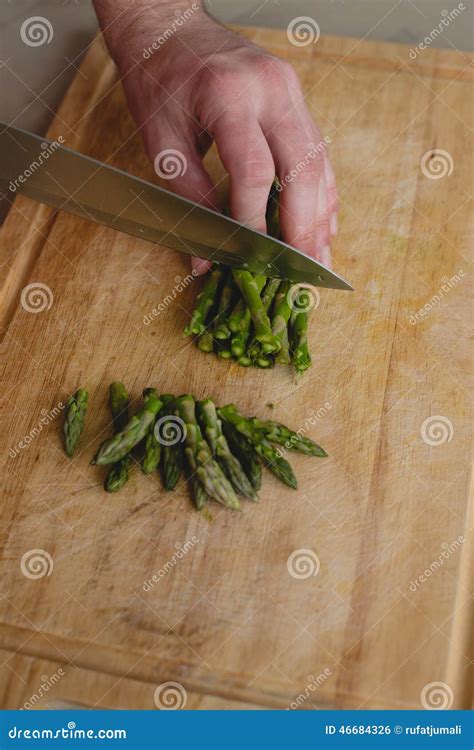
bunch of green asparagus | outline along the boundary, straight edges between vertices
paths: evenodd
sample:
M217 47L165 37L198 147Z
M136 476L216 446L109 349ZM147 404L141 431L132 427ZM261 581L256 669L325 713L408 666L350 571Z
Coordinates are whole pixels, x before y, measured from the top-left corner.
M205 278L203 289L199 295L189 323L184 330L185 335L195 335L199 349L204 352L214 352L223 359L233 359L245 368L252 365L262 368L270 368L277 364L288 364L292 362L298 375L309 368L311 363L307 340L308 312L311 307L311 293L305 288L287 281L215 264ZM279 236L278 204L275 190L271 191L267 208L267 223L268 233L275 237Z
M218 408L210 397L196 402L189 393L178 397L168 394L159 394L155 388L146 388L143 393L143 403L133 417L129 415L130 398L123 384L116 381L109 386L109 401L113 423L113 435L101 443L91 463L110 467L103 483L108 492L116 492L127 482L132 468L136 463L146 475L159 470L164 489L169 491L174 489L182 474L187 479L196 509L202 510L211 499L231 509L240 510L239 495L256 502L261 485L262 467L266 467L282 482L293 489L297 489L297 481L291 466L278 446L308 455L326 457L326 452L311 439L275 421L245 418L233 404ZM77 446L84 425L85 409L77 409L78 394L88 394L82 388L70 399L64 423L65 445L68 455L72 455Z

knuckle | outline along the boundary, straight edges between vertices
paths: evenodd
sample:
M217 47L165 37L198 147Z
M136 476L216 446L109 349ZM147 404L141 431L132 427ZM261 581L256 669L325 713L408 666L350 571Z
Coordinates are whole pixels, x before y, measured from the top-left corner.
M268 187L272 182L275 175L275 171L273 163L269 160L265 159L245 159L235 164L234 173L235 177L243 187Z

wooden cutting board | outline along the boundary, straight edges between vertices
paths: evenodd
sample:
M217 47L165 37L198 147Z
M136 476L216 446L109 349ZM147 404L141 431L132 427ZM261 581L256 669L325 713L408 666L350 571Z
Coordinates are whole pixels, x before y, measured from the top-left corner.
M1 428L2 454L0 647L10 690L2 705L22 704L38 687L38 675L62 669L66 676L50 690L55 699L112 707L153 707L154 688L165 680L177 681L188 693L190 707L286 707L302 694L301 707L419 708L435 682L453 708L469 705L468 497L470 482L468 371L470 360L469 254L470 130L471 77L466 54L428 49L413 62L406 47L329 37L302 49L290 45L283 31L246 29L241 32L296 65L317 123L333 142L330 149L341 193L340 233L334 244L335 269L354 284L355 294L324 291L312 319L310 341L315 366L297 383L289 370L245 370L199 352L182 334L200 283L174 291L190 271L187 257L18 197L2 229L0 255L2 265ZM276 418L317 438L331 455L325 460L294 456L300 488L295 493L266 476L259 506L246 503L241 515L212 506L212 519L193 510L184 485L165 495L157 478L135 474L123 492L110 496L102 491L103 472L89 465L92 453L109 428L107 385L122 379L137 399L145 386L238 402L245 412ZM90 50L51 127L49 137L64 137L65 145L149 179L154 179L103 44L99 40ZM58 406L79 385L90 390L90 408L81 449L72 462L61 451ZM436 180L424 174L419 163L431 149L442 149L449 174ZM41 549L50 574L35 579L22 574L30 550ZM304 550L316 574L297 578L289 573L289 557ZM31 313L30 285L47 285L45 310ZM149 326L143 319L169 295L174 298ZM223 174L214 152L207 163L216 179Z

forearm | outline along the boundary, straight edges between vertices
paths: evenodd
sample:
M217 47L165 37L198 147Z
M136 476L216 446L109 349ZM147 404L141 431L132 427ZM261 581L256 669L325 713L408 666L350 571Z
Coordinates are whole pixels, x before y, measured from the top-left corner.
M164 40L177 31L183 31L187 26L190 33L198 32L198 27L211 21L205 12L203 0L194 0L190 3L179 0L93 0L94 7L111 56L122 70L132 68L137 60L146 57L160 47Z

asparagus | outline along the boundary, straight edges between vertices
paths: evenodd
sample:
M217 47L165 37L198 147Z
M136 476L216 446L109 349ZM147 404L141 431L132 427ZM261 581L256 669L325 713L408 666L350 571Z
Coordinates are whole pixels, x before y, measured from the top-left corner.
M219 340L224 340L230 337L230 330L227 325L227 319L230 312L231 311L236 294L236 290L230 269L225 270L226 275L223 287L221 293L217 312L213 324L213 330L215 338Z
M250 335L250 329L252 322L251 312L243 299L238 304L240 314L235 315L235 308L232 314L234 317L229 320L229 326L234 333L231 339L231 353L237 360L244 356L248 339ZM261 275L256 275L254 278L256 289L261 292L267 279Z
M258 499L254 489L237 457L233 455L222 431L222 425L220 420L217 415L216 407L214 403L211 399L206 399L198 402L198 416L205 435L216 460L220 465L236 492L252 500Z
M277 186L278 182L274 181L272 185L267 203L266 212L267 233L272 236L277 238L280 236L279 215L278 193Z
M232 453L237 456L247 475L254 489L258 492L261 488L262 467L260 460L253 447L251 442L243 435L230 423L223 421L222 428Z
M288 281L282 281L275 297L275 302L272 323L272 331L276 339L279 343L281 348L284 334L287 330L288 322L290 320L292 309L291 305L288 299L291 288L291 283Z
M213 337L211 332L207 328L200 336L198 340L198 349L204 352L209 353L213 351L214 345Z
M161 453L161 461L160 466L162 482L165 490L170 491L174 489L183 471L183 452L181 442L171 443L167 440L162 442ZM164 394L160 397L164 405L160 419L163 420L160 425L162 434L166 437L167 431L167 422L166 417L174 417L175 409L174 397L169 394ZM171 418L168 423L170 427L173 423L173 421Z
M266 437L270 442L279 444L285 446L287 449L297 451L309 455L324 457L328 455L319 445L309 438L291 430L282 424L272 420L261 420L253 417L251 420L253 427Z
M161 451L161 445L155 435L155 430L156 418L151 424L147 432L143 441L143 453L141 459L141 468L144 474L150 474L157 469L160 461ZM143 393L143 397L146 398L151 395L152 395L158 398L157 390L153 388L146 388Z
M207 494L212 498L226 506L235 509L240 509L240 505L234 490L217 462L213 459L210 447L202 435L195 413L195 403L191 395L183 395L176 399L176 413L183 421L186 426L186 440L185 455L192 473L202 484Z
M272 333L270 321L267 313L264 308L260 294L263 284L259 287L259 277L253 277L249 271L233 269L233 276L235 281L239 287L246 303L250 311L255 328L255 338L261 342L267 353L278 350L279 346Z
M202 510L207 503L209 499L208 495L200 481L196 476L191 476L189 479L194 504L197 510Z
M293 489L297 489L297 480L289 463L283 458L266 437L261 434L253 425L252 422L241 415L234 405L228 405L218 409L218 415L222 420L230 423L243 435L251 442L255 450L264 461L271 472L281 481Z
M292 356L293 363L298 374L303 372L309 368L311 364L311 358L308 350L307 341L308 311L303 310L293 310L291 317Z
M276 354L275 359L275 363L285 365L290 364L291 360L289 345L288 329L286 327L283 331L281 339L281 347L280 351Z
M152 424L154 424L156 417L163 405L162 401L151 392L145 397L143 405L136 415L131 418L122 430L112 437L102 443L92 461L93 464L104 465L114 463L121 459L127 454L144 438Z
M84 420L88 405L88 392L84 389L80 388L71 396L68 399L66 407L65 418L63 426L64 444L66 453L70 458L75 451L84 427Z
M200 335L204 333L206 326L206 320L215 302L219 287L223 278L224 270L221 266L215 264L207 276L203 289L197 298L196 306L192 314L190 323L186 327L184 331L185 335Z
M109 404L111 409L114 425L114 432L117 433L123 430L129 419L129 396L123 384L119 382L114 382L109 387ZM115 492L121 489L128 480L129 476L129 471L133 460L131 454L128 454L111 467L104 481L104 487L107 492Z

